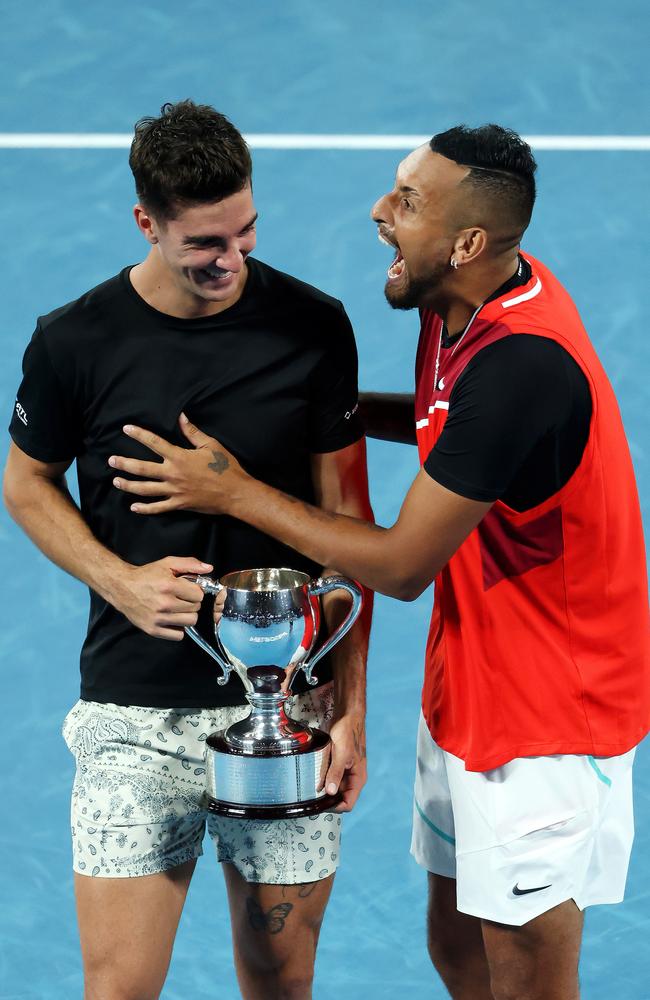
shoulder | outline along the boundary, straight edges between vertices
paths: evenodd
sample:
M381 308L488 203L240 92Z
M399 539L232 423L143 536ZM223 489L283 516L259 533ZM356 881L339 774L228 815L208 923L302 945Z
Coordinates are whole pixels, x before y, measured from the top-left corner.
M128 269L123 271L89 290L78 298L38 318L38 326L49 342L64 338L67 332L87 327L88 322L103 312L112 310L125 294L124 279Z
M495 377L505 376L511 379L515 377L538 383L540 378L560 376L566 368L567 363L572 364L573 360L566 350L556 341L547 337L522 332L508 335L480 349L470 360L463 374L479 371L483 374Z
M518 419L536 412L545 413L545 419L560 421L578 405L587 412L591 406L587 379L578 364L561 344L550 338L523 332L509 335L486 346L475 354L461 373L450 395L450 417L453 411L461 415L470 405L482 413L498 413Z
M250 260L250 265L254 270L258 279L258 289L263 296L272 296L276 301L291 302L291 308L324 316L341 318L347 316L341 301L319 289L285 272L278 270L256 258Z

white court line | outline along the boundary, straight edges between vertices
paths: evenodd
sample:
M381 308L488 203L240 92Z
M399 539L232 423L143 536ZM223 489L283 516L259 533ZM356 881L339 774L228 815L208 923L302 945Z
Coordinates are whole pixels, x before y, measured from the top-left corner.
M388 150L395 149L409 150L428 141L430 137L425 135L321 134L246 134L246 138L252 149ZM0 133L0 149L106 149L129 148L133 135L128 133ZM531 135L523 138L536 150L567 151L650 151L650 135Z

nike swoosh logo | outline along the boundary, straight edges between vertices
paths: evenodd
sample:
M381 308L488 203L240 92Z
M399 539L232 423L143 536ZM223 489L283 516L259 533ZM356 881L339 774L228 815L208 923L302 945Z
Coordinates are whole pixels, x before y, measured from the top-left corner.
M520 889L517 882L512 890L513 894L517 896L521 896L527 894L540 891L549 888L552 884L547 885L539 887L535 887L526 889Z
M438 387L439 390L443 390L445 381L444 377L439 380Z

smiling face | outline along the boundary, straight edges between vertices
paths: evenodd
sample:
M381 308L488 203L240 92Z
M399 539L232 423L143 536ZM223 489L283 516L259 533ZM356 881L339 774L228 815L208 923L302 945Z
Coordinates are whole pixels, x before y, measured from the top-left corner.
M388 270L385 294L389 304L395 308L406 309L433 304L443 291L451 270L450 262L458 226L454 224L455 210L461 196L458 190L460 183L468 173L468 169L432 151L428 144L415 150L399 165L393 190L378 200L372 210L372 218L377 223L379 239L395 247L397 254Z
M141 206L137 206L135 212L139 228L154 247L157 255L156 268L161 279L169 278L183 298L206 307L211 303L228 305L239 297L246 279L245 257L254 249L256 242L255 224L257 217L250 188L248 184L244 189L220 201L181 208L172 220L158 221Z

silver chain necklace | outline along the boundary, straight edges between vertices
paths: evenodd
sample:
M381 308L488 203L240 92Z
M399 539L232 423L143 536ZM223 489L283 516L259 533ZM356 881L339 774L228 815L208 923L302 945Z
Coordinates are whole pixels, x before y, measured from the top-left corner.
M438 377L440 365L440 360L442 343L444 327L444 323L441 322L441 326L437 351L435 362L435 367L433 385L433 390L436 391L438 386ZM455 344L450 356L451 358L468 332L478 314L485 303L482 302L476 309L466 326L462 334Z

